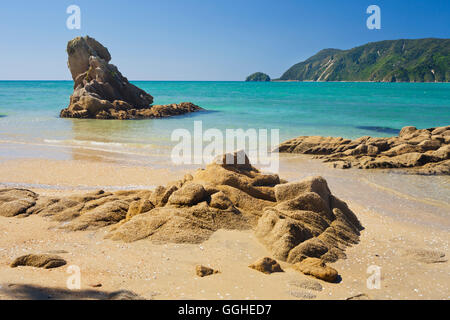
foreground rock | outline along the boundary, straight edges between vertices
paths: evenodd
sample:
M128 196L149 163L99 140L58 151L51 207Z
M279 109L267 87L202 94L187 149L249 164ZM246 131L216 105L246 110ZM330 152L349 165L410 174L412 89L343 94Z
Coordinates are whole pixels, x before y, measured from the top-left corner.
M276 185L274 192L277 202L275 206L265 208L264 213L257 223L256 234L259 239L270 248L275 258L292 263L299 262L308 257L313 257L332 262L345 257L344 249L348 246L358 243L362 227L354 213L350 210L346 204L332 195L325 180L320 177L313 177L301 182Z
M196 268L196 272L197 276L202 277L208 276L219 273L219 271L202 265L197 265Z
M382 138L363 137L353 140L329 137L307 136L299 137L282 143L279 147L280 152L316 155L315 157L331 163L337 168L381 169L402 168L409 172L423 174L450 175L450 126L419 130L414 127L406 127L402 129L398 137Z
M146 239L161 243L200 243L206 240L219 229L238 230L254 229L258 238L271 252L275 259L292 263L297 263L309 257L318 258L324 261L334 261L345 256L345 248L358 243L362 227L354 213L340 200L332 195L325 180L320 177L313 177L300 182L286 183L274 174L263 174L251 165L244 152L236 152L219 158L204 169L197 170L193 175L187 174L183 179L160 186L153 190L136 190L111 192L99 191L64 197L46 197L27 190L17 189L0 189L0 215L17 216L40 215L61 223L59 227L68 230L94 230L108 226L107 238L119 241L130 242ZM256 269L276 271L278 266L267 259L255 265Z
M130 83L119 71L116 66L110 64L111 56L107 48L94 39L87 36L85 37L78 37L70 41L67 46L68 60L68 65L74 81L74 91L71 97L69 106L61 111L60 116L66 118L121 119L135 119L168 117L202 110L197 106L188 102L177 104L151 106L154 97Z
M23 214L30 208L34 206L39 195L31 191L22 189L4 189L0 191L0 216L11 217Z
M338 276L338 272L333 268L326 265L322 260L315 258L308 258L294 265L294 268L300 271L306 275L310 275L316 278L329 282L336 282Z
M268 257L265 257L250 265L249 264L249 268L254 269L261 272L266 274L270 274L276 272L283 272L283 271L279 263L275 260Z
M56 268L65 265L66 261L62 258L56 255L44 254L28 254L15 259L10 266L13 268L20 266L29 266L48 269L52 268Z

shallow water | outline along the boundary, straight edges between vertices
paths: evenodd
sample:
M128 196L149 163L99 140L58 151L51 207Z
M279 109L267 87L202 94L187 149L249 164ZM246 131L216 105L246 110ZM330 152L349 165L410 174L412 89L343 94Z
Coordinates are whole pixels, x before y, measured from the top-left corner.
M58 118L59 111L68 104L73 84L69 81L48 82L30 81L0 81L0 134L1 139L16 139L28 141L77 143L92 142L109 144L113 147L119 143L124 144L163 145L170 142L170 133L177 128L191 128L193 120L202 120L204 128L217 128L222 130L226 128L256 128L279 129L281 140L301 135L343 136L350 139L366 135L385 136L396 134L403 126L412 125L422 128L447 125L450 118L450 84L446 83L278 83L216 82L138 82L134 83L155 96L155 104L164 104L185 101L196 103L209 111L171 119L127 121L72 120Z
M446 83L264 83L229 82L135 82L155 97L155 105L186 101L194 102L209 111L168 119L131 121L63 119L58 118L60 110L67 106L73 85L72 81L0 81L0 143L16 144L14 148L4 147L0 148L0 158L11 158L29 156L40 156L39 147L48 147L45 153L48 157L65 159L71 157L69 153L59 151L58 147L69 147L78 151L82 149L103 152L111 151L133 160L142 154L151 165L167 163L165 157L176 143L171 141L171 134L175 129L185 128L193 132L193 121L202 121L204 131L208 128L229 129L279 129L280 141L302 135L343 136L347 138L355 138L366 135L377 136L394 136L403 126L412 125L422 128L448 125L450 118L450 84ZM30 149L35 149L37 154Z
M327 181L332 193L343 200L356 204L368 212L375 212L412 223L423 225L441 230L450 230L450 176L428 176L404 174L400 171L386 170L335 169L305 155L287 155L280 156L280 177L288 177L288 181L297 181L312 176L323 176Z

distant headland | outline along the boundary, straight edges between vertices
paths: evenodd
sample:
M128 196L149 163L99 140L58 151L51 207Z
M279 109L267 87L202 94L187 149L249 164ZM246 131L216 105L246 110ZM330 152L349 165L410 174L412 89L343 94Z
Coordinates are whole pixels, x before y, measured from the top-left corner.
M257 72L252 74L246 78L246 82L270 82L271 80L271 78L266 74L261 72Z
M296 64L290 68L278 79L272 81L356 82L450 82L450 39L426 38L428 39L409 39L391 40L369 43L349 50L331 49L323 49L315 55L304 61Z

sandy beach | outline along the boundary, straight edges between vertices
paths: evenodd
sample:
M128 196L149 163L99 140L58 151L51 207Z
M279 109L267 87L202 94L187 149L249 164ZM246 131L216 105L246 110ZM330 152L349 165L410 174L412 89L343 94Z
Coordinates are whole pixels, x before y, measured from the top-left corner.
M318 161L299 156L281 157L280 176L290 181L297 181L311 175L321 175L328 180L331 191L345 201L357 216L364 228L360 237L360 243L346 249L347 258L328 264L339 272L339 282L329 283L305 275L293 269L291 264L279 261L284 272L267 275L248 268L248 264L272 254L257 239L252 230L219 230L202 244L158 244L146 239L128 243L104 239L109 227L93 231L68 231L59 229L60 223L35 215L24 218L0 218L0 299L103 299L121 290L128 290L145 299L347 299L353 297L376 299L449 299L450 267L448 261L450 236L448 230L450 222L448 218L449 206L444 200L449 194L448 177L440 177L443 198L416 197L404 193L392 182L389 189L372 181L383 181L383 173L368 173L355 170L347 171L331 169ZM40 194L65 196L102 188L128 189L138 186L150 188L182 177L186 169L180 168L159 170L148 167L137 167L78 160L55 160L26 159L18 161L4 161L0 167L0 180L8 186L26 187ZM67 261L67 265L56 269L43 269L31 267L10 268L10 264L16 257L29 253L57 253ZM69 275L66 268L71 265L79 266L81 271L81 290L68 290L66 284ZM367 269L371 266L381 267L381 289L368 289L367 281L371 274ZM201 278L195 274L195 266L200 264L220 270L219 274ZM397 179L416 181L418 177L397 175ZM420 177L419 185L426 185L426 179L433 179L437 177ZM355 195L355 188L361 191ZM405 202L413 205L405 207Z

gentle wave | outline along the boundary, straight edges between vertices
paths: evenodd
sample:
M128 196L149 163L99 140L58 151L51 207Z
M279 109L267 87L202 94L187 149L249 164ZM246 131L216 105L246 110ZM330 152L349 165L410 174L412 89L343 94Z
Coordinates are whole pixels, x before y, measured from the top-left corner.
M102 145L97 145L97 147L89 141L86 143L68 143L69 140L60 140L46 139L42 141L44 143L27 141L4 140L0 140L0 143L27 145L41 147L67 148L71 148L83 150L106 152L114 153L116 154L147 157L151 156L154 158L167 156L168 152L160 152L162 148L161 146L156 146L150 147L144 148L152 152L138 152L141 148L133 148L133 144L111 143L114 144L120 145L120 147L112 148L105 148L108 146L108 142Z
M121 148L128 147L135 148L152 149L159 148L162 147L152 144L126 143L112 142L105 142L85 140L70 139L68 140L45 139L44 139L44 143L57 144L73 145L88 146L99 146L112 147Z

